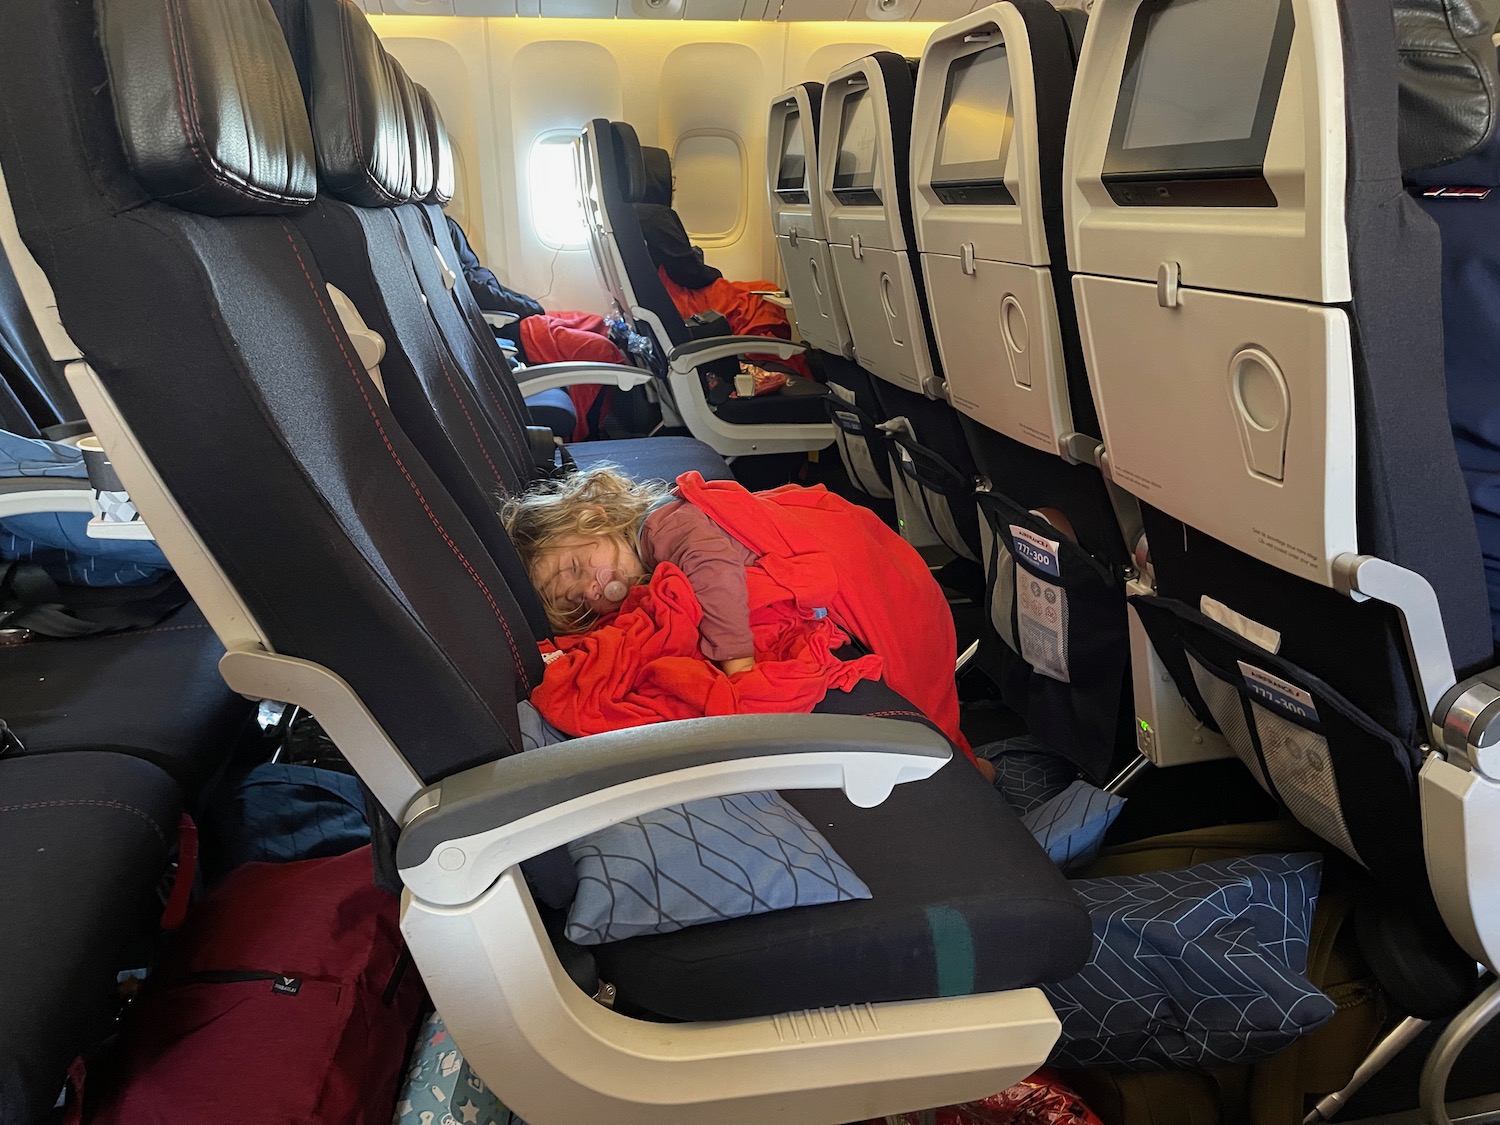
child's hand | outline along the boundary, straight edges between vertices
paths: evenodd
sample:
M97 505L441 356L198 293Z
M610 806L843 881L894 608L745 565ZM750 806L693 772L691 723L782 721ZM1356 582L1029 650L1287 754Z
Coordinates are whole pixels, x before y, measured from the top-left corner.
M753 657L743 657L718 662L718 665L725 674L731 676L753 669L755 662Z

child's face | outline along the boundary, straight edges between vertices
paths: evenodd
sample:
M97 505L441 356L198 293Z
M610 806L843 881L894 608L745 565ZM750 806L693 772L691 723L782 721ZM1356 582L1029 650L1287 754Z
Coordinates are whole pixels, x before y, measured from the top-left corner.
M611 538L568 539L549 547L539 555L534 574L534 581L543 598L566 616L582 618L586 614L601 615L617 610L621 602L605 597L605 587L612 577L629 583L643 576L644 568L635 552L622 540Z

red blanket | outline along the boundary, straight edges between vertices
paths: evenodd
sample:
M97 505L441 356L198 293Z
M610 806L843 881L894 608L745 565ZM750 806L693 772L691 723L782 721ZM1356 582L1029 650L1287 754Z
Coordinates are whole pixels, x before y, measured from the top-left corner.
M649 586L635 590L620 611L580 637L562 637L532 700L544 717L568 734L581 735L658 721L722 714L811 711L829 690L847 690L860 680L882 677L968 752L959 728L957 693L952 671L956 648L951 612L921 557L872 513L818 487L788 486L754 495L733 481L707 482L696 472L678 478L679 493L761 558L746 570L757 662L755 670L730 678L700 655L697 629L702 612L683 574L668 563L658 568ZM852 635L876 655L842 663L831 654Z
M789 340L791 336L789 321L784 311L756 294L753 290L772 291L777 289L776 283L768 281L730 281L722 278L701 289L687 289L674 283L662 268L658 273L666 291L684 320L701 312L716 311L725 316L732 334L766 336ZM811 374L803 357L795 356L789 359L767 355L767 360L787 365L804 377L810 378Z
M623 365L628 362L624 354L609 338L604 319L596 315L578 312L550 312L523 318L519 326L522 346L528 363L534 365L570 361ZM590 408L601 393L607 393L608 388L593 383L566 387L579 419L569 440L581 441L590 436L587 417Z
M730 678L700 654L698 625L703 613L685 575L670 562L658 566L648 586L634 588L621 610L585 634L557 638L558 655L549 657L543 682L534 692L531 700L545 718L567 734L587 735L630 726L694 717L754 713L810 712L829 690L849 690L858 680L879 678L882 660L875 655L844 663L831 654L849 639L827 618L818 619L798 606L795 593L781 586L757 565L747 571L757 663L754 669ZM820 586L832 576L804 575Z

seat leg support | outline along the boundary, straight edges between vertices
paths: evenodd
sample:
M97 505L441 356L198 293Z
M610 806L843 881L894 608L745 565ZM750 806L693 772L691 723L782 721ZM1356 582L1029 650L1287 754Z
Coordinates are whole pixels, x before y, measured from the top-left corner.
M1500 979L1496 979L1450 1023L1439 1038L1427 1060L1420 1082L1420 1103L1423 1119L1433 1125L1454 1125L1446 1101L1446 1089L1451 1072L1462 1052L1484 1028L1500 1014Z

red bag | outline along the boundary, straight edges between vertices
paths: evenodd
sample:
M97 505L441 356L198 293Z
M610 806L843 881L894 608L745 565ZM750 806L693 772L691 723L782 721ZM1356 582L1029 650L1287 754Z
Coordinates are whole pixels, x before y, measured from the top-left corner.
M1101 1125L1100 1120L1071 1089L1061 1083L1055 1074L1043 1069L1008 1089L979 1101L928 1111L918 1111L872 1121L866 1125Z
M85 1121L108 1125L389 1125L407 1051L426 1002L424 988L405 951L397 923L397 899L374 885L369 847L336 857L280 864L248 864L236 870L190 912L165 964L152 975L127 1017L121 1055L89 1090Z

